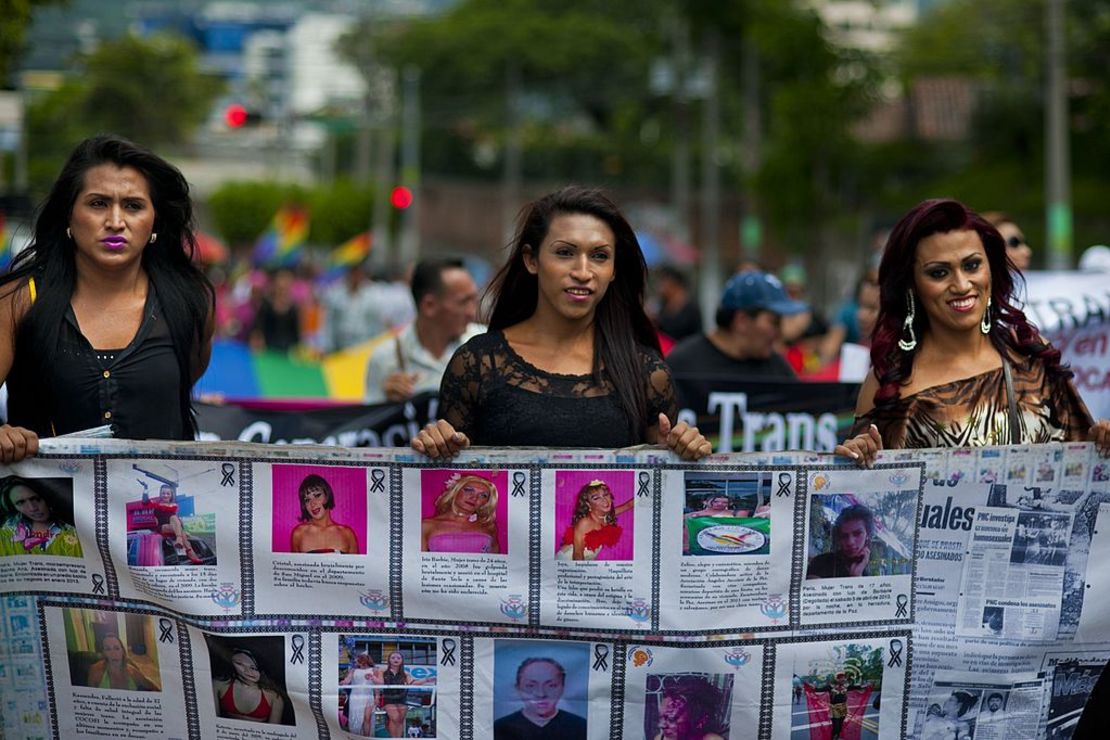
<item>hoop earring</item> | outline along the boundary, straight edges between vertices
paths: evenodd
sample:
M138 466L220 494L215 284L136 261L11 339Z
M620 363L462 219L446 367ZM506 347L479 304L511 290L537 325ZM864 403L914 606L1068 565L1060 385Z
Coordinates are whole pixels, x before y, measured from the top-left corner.
M907 289L907 315L904 321L903 328L903 338L899 339L898 343L898 347L905 352L911 352L917 347L917 339L914 332L913 323L915 316L915 304L912 289ZM904 337L908 332L908 339Z
M72 240L72 235L71 230L68 226L66 229L66 235L68 239Z
M988 301L980 325L980 330L983 335L989 335L991 328L991 297L988 295Z
M157 237L158 237L157 233L152 233L150 238L149 240L149 244L153 244L157 241Z

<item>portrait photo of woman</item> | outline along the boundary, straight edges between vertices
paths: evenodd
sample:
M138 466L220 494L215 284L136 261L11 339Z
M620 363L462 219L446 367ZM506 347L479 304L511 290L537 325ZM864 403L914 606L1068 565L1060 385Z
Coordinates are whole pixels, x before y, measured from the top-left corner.
M499 500L498 486L490 477L501 477L475 471L452 471L444 480L440 474L447 471L429 470L422 477L425 515L421 523L421 550L425 552L502 554L504 550L502 546L504 522L499 532L498 510ZM431 495L435 497L432 506L434 514L429 516L427 502ZM502 501L501 508L506 509Z
M631 495L619 504L614 500L614 495L609 483L600 478L590 480L580 487L573 500L572 514L569 526L565 527L557 543L556 560L564 560L631 559L630 556L618 557L604 551L614 549L622 542L623 528L618 522L618 517L634 507L634 499Z
M154 683L145 676L142 671L129 657L126 647L118 635L108 634L102 637L100 651L101 659L90 667L85 685L96 688L136 691L154 691L158 690Z
M0 556L19 555L54 555L81 557L83 553L73 522L72 497L72 479L32 479L13 475L0 478L0 511L4 521L0 528Z
M284 684L285 679L283 658L284 638L278 637L230 638L205 634L213 676L212 688L217 717L254 723L289 725L295 724L294 714Z
M349 555L366 553L368 525L367 516L367 472L363 468L340 466L285 464L276 464L271 467L272 514L271 518L272 546L274 552L298 553L320 555Z
M159 659L154 620L151 616L132 613L82 608L62 608L70 681L73 686L126 691L160 691L162 687Z

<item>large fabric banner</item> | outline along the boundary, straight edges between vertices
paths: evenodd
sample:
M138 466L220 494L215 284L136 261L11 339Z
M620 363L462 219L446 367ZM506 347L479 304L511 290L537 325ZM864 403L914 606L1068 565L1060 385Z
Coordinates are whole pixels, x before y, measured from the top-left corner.
M0 579L2 622L0 685L5 737L329 738L376 737L501 738L1067 738L1110 651L1110 571L1100 566L1110 554L1110 467L1088 444L887 452L867 471L812 453L724 454L690 465L656 449L469 451L451 463L434 465L400 449L75 440L45 442L40 456L0 471Z

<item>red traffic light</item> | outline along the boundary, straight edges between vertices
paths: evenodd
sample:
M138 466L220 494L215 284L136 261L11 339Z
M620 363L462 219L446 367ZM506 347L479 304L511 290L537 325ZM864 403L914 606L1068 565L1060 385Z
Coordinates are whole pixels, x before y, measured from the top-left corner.
M238 128L243 126L247 121L248 117L248 113L244 106L237 104L229 104L224 111L224 120L227 126L231 128Z
M400 210L409 208L413 202L413 194L410 188L403 186L397 186L391 191L390 201L393 207Z

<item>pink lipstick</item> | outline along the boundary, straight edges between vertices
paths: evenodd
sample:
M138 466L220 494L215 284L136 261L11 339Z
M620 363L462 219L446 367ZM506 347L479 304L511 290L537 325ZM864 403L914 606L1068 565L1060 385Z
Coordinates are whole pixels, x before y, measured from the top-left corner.
M101 243L110 250L116 251L124 249L127 245L127 240L121 236L110 236L101 240Z

